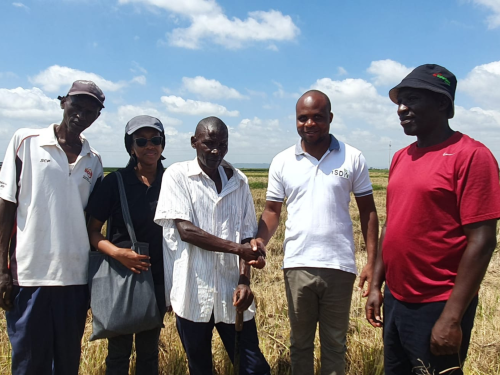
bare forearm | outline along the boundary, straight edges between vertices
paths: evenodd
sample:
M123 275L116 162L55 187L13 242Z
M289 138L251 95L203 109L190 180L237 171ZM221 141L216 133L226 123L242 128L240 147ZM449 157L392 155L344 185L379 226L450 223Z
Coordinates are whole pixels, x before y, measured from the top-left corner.
M250 285L250 275L251 266L248 265L244 260L240 258L239 262L239 266L240 274L238 284L241 284Z
M8 273L8 268L9 248L10 238L15 221L16 205L15 203L0 198L0 273Z
M259 221L257 235L256 233L256 238L261 238L266 246L267 244L274 234L278 228L281 210L281 204L279 204L279 210L273 210L265 208Z
M373 282L372 280L371 288L381 290L382 284L385 280L385 269L383 261L383 254L382 256L383 248L383 243L385 235L386 229L386 225L384 225L382 229L379 244L378 250L375 262L373 277Z
M473 228L472 232L465 230L468 241L467 247L460 262L452 293L443 310L442 317L456 322L460 322L468 306L478 291L487 269L492 255L496 245L496 221L484 222L481 227Z
M379 228L378 217L376 211L370 211L368 212L360 213L360 217L361 227L364 239L366 245L367 255L367 262L371 263L375 262L377 255L377 248L378 234Z
M207 232L197 227L188 221L176 220L176 225L182 240L183 241L191 244L208 251L228 253L239 255L240 244L230 241L222 239Z
M92 246L101 252L115 258L119 249L102 235L100 231L93 231L89 233L89 239Z

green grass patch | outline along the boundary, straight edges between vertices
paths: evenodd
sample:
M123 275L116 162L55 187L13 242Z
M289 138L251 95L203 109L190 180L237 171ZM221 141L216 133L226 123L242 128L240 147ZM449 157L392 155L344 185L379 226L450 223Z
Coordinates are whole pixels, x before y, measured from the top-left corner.
M386 190L386 187L383 186L378 184L372 184L372 190L375 191L382 190Z
M263 182L256 181L258 182L250 182L249 185L251 189L266 189L267 187L267 183Z

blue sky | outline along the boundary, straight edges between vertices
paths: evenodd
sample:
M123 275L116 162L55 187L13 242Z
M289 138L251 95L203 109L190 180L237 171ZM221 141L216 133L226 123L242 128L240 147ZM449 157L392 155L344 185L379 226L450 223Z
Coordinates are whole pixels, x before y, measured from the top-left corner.
M128 159L123 143L124 126L135 115L147 114L161 118L167 132L166 164L195 157L189 141L198 120L211 115L219 116L230 128L228 161L238 163L269 163L275 154L295 143L298 138L295 127L294 110L297 98L309 88L318 88L330 96L334 117L330 132L362 151L371 167L388 167L390 142L392 153L416 140L403 134L394 106L386 93L414 67L426 63L437 63L457 74L456 114L450 125L484 143L500 158L500 0L398 1L350 1L134 0L3 0L0 5L0 155L4 155L9 140L16 129L23 127L44 127L63 118L56 96L64 95L75 79L93 79L106 93L106 106L100 118L85 133L92 146L100 152L105 166L123 166Z

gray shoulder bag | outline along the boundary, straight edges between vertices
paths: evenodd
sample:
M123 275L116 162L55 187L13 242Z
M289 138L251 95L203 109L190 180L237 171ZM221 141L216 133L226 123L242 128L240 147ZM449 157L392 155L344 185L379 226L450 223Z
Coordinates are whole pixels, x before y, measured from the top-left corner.
M88 277L91 301L90 305L93 317L91 341L98 339L107 338L150 330L162 326L162 319L155 299L154 286L151 269L136 274L127 268L117 260L98 251L91 251L90 256ZM132 242L131 249L142 255L149 255L149 244L137 241L129 211L122 177L119 172L115 172L118 182L121 206L125 223Z

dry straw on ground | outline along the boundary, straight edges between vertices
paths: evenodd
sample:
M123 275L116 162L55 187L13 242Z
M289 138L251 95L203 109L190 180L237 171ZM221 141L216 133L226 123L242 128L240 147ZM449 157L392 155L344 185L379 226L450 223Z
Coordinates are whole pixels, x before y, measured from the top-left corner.
M257 301L257 313L256 317L261 348L271 367L274 375L290 374L289 329L283 279L281 267L283 257L282 244L284 236L284 222L287 212L283 212L280 226L268 249L267 268L253 273L252 285ZM465 368L465 374L484 375L500 374L500 255L497 247L480 292L480 299L468 358ZM350 325L347 346L347 375L374 375L383 374L383 365L381 331L371 327L364 318L364 300L356 288L353 292ZM188 373L184 352L176 331L174 316L168 315L165 320L165 329L162 330L160 348L160 374L183 375ZM82 347L80 374L91 375L101 375L105 373L104 361L106 354L106 341L88 342L91 326L89 317ZM265 202L265 187L267 183L267 174L261 172L248 172L256 208L257 216L262 212ZM378 188L374 192L380 223L385 221L385 188L387 184L387 173L382 171L371 171L372 183ZM225 375L232 374L232 367L219 338L214 334L214 374ZM2 313L0 321L0 374L10 374L10 348L5 326L5 320ZM351 202L351 212L354 223L354 231L358 268L364 264L366 257L359 224L359 216L354 202ZM319 369L319 341L317 336L315 354L317 371ZM130 373L134 374L133 366ZM426 373L422 367L422 374Z

